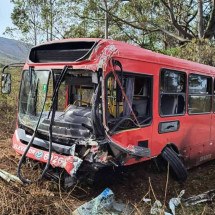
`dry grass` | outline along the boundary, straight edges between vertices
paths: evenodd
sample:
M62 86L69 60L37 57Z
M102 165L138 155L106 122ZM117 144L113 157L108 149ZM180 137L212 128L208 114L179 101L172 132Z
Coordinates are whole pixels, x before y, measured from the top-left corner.
M33 184L27 186L21 185L17 183L11 182L6 182L0 179L0 189L1 193L0 204L0 214L58 214L69 214L79 205L84 202L77 200L78 196L73 196L73 192L77 192L78 187L74 190L67 192L63 191L60 184L52 181L48 181L44 179L43 181ZM16 175L16 169L18 164L19 156L17 156L11 148L11 140L6 140L1 142L0 149L1 152L0 157L0 168L9 172ZM29 170L25 169L24 174L29 173L33 173L30 177L38 177L35 170Z

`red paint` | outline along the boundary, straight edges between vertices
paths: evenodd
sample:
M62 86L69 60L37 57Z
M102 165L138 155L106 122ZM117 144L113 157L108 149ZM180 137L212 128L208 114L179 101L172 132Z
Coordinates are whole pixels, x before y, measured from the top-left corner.
M52 167L59 167L63 168L70 174L74 167L73 163L74 163L75 156L66 156L55 153L52 153L51 163L50 161L50 163ZM49 154L48 151L42 150L32 147L31 146L26 156L32 159L43 163L47 163L48 158ZM17 136L15 131L13 138L13 147L18 154L23 154L27 146L28 145L23 144Z

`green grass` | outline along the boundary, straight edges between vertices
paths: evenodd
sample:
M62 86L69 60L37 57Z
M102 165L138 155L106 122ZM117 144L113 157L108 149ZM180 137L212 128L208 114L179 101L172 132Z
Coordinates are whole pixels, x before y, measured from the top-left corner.
M8 70L12 75L12 82L11 93L7 95L1 93L0 96L0 127L2 128L0 131L1 139L4 138L6 138L12 134L15 128L17 111L18 99L18 94L20 82L20 69L16 69L12 68L14 69Z

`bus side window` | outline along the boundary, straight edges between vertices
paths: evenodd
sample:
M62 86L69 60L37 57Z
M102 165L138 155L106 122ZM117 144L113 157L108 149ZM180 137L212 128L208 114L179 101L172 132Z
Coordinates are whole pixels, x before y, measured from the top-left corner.
M191 114L207 113L211 112L212 100L212 78L207 76L199 75L195 74L191 74L189 77L189 92L188 113Z
M186 91L186 74L183 72L175 71L166 69L161 71L160 86L160 115L163 116L181 115L185 114L185 104L186 104L185 100L186 96L185 97Z

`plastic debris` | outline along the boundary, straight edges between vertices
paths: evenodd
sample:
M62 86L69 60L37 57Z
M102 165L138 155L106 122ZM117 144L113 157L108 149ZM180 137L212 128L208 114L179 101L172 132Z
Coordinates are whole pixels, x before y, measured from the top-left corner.
M173 198L171 198L169 202L169 208L171 212L171 213L166 212L165 213L164 208L160 201L158 200L155 201L150 211L150 214L154 215L158 215L162 214L167 215L173 215L177 214L175 212L176 207L181 204L181 201L183 194L184 196L185 190L182 190L178 196L179 197ZM147 199L147 201L148 203L150 199ZM146 202L145 200L144 202Z
M215 189L213 190L211 190L195 196L192 196L188 198L183 200L183 204L186 206L196 205L197 204L205 202L212 202L215 197Z
M72 214L75 215L111 215L116 215L125 214L123 215L131 214L132 210L131 206L124 204L115 202L114 197L114 193L108 188L106 188L101 194L92 200L84 204L75 210ZM209 202L213 201L214 198L215 200L215 189L214 189L198 195L185 199L182 198L185 193L185 190L182 190L178 196L174 198L171 198L169 202L169 211L171 212L167 212L164 210L165 208L159 200L156 200L152 206L150 212L151 215L158 215L162 214L167 215L176 215L176 209L181 203L185 206L195 205L204 202ZM147 203L151 203L151 199L147 198L143 198L143 202Z
M155 215L163 213L163 207L162 209L163 206L159 200L156 200L153 205L150 211L150 214Z
M23 184L21 180L16 176L9 173L5 171L0 169L0 177L6 181L9 182L11 181L21 183L19 184Z
M171 215L173 214L164 211L164 208L162 204L159 200L156 200L153 205L150 211L150 214L154 215L158 215L162 214L167 215Z
M172 215L175 215L175 208L179 206L181 203L182 196L184 195L185 191L186 190L182 190L178 196L177 198L171 198L169 202L169 208L171 211Z
M124 214L122 215L130 214L132 210L133 209L129 206L125 204L116 202L114 199L114 193L108 188L106 188L100 195L88 202L84 204L75 210L72 214L73 215L117 215Z
M151 201L151 199L147 198L143 198L143 200L142 201L146 203L152 202Z

